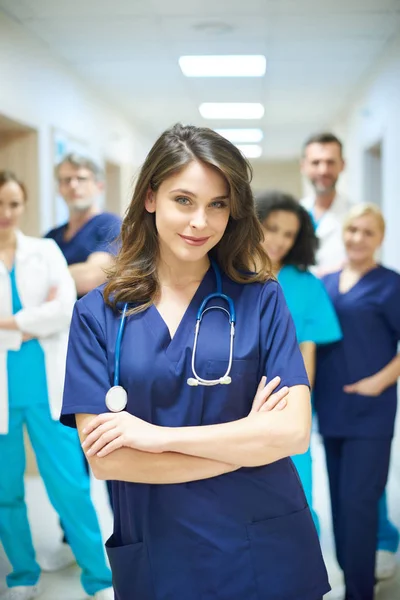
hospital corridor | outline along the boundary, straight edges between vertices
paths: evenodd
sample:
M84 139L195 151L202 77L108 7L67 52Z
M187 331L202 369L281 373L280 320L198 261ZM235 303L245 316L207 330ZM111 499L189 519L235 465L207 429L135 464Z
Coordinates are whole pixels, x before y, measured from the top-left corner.
M86 0L0 0L0 600L400 600L400 417L398 407L400 368L400 0Z

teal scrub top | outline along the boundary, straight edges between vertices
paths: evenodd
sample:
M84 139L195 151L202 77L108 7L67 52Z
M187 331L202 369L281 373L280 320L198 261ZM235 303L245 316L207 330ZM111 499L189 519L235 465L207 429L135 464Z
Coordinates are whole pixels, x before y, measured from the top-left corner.
M10 408L27 408L33 405L48 404L47 384L44 353L38 339L33 339L23 343L18 351L8 351L7 356L8 390L9 402ZM14 315L23 308L19 295L16 280L15 266L10 273L10 280L12 295L12 309Z
M282 288L290 312L294 321L298 342L300 344L308 341L317 344L325 344L334 342L342 338L342 333L335 310L322 282L309 271L302 271L292 265L284 265L278 275L278 280Z

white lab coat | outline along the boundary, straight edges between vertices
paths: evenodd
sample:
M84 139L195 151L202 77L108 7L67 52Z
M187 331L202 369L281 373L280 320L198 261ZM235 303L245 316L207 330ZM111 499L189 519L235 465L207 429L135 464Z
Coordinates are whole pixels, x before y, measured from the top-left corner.
M319 240L319 248L316 255L317 267L324 269L328 269L338 267L345 261L346 257L343 241L343 223L345 218L351 207L351 203L343 196L337 194L329 210L325 212L318 225L316 233ZM301 205L310 213L314 210L315 197L310 196L305 198L300 201Z
M51 413L54 419L59 419L62 401L69 327L76 296L75 285L62 252L53 240L28 237L18 231L15 262L17 286L23 309L14 315L20 330L9 331L0 329L0 434L8 433L8 397L7 350L18 350L21 345L23 332L37 337L44 352L49 401ZM0 260L0 317L8 317L12 315L12 295L9 275L4 265ZM57 290L55 300L46 302L49 291L54 286Z

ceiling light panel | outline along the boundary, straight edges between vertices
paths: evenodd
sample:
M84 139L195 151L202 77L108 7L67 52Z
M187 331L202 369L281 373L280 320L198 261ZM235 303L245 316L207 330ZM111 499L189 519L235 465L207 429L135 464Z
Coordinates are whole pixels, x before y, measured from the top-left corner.
M213 56L181 56L179 59L179 65L184 75L188 77L263 77L266 71L266 60L265 56L259 55L215 55Z
M264 114L264 106L259 103L229 103L215 102L213 103L203 103L199 106L199 110L202 117L206 119L261 119Z
M259 158L262 154L262 148L260 145L252 144L236 144L236 146L242 153L245 157L250 158Z
M263 132L260 128L256 128L244 129L246 128L231 129L225 128L227 129L216 129L215 131L233 143L256 143L260 142L263 138Z

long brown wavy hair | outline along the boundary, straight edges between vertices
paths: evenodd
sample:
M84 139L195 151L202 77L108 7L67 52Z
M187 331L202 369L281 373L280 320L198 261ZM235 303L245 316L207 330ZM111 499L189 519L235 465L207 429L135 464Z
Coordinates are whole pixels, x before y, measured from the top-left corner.
M108 273L108 280L104 290L105 301L115 308L118 303L129 303L133 305L131 313L142 311L152 305L159 294L159 282L157 274L157 266L159 255L159 246L154 214L149 213L144 206L149 189L156 192L164 180L178 173L193 161L199 161L218 170L228 183L231 209L227 226L222 238L210 252L210 257L214 258L224 273L234 281L240 283L263 282L273 277L270 262L261 244L263 233L255 212L253 196L250 185L252 172L251 166L235 146L211 129L176 124L161 135L150 151L139 173L131 201L122 224L120 239L121 247L114 265Z

